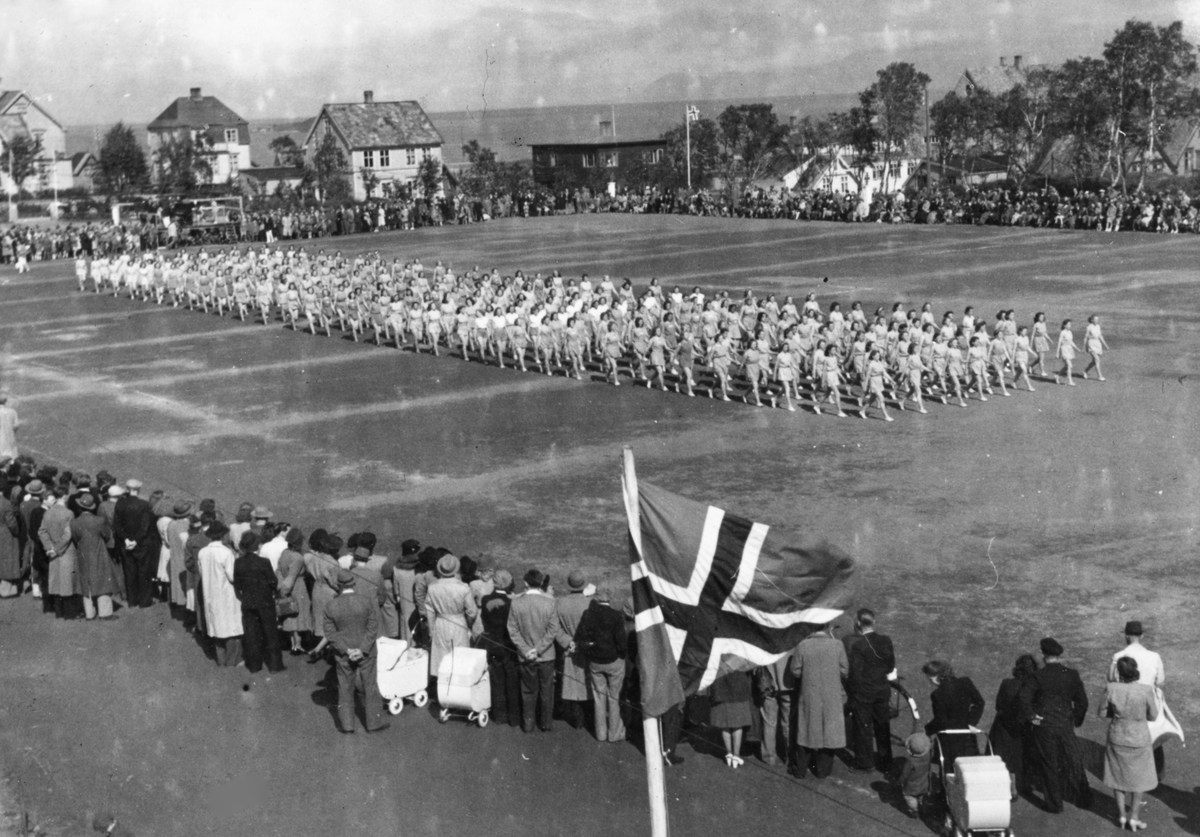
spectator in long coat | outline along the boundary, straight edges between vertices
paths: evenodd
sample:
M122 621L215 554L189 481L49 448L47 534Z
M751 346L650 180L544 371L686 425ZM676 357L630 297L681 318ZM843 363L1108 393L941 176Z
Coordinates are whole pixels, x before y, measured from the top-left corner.
M796 751L788 772L802 778L810 768L816 778L824 778L832 772L835 751L846 747L844 712L845 696L842 683L850 669L843 644L832 637L829 625L825 625L803 640L792 655L791 672L799 685L796 732Z
M173 503L171 519L165 526L164 537L169 556L168 563L169 588L171 605L180 609L188 609L189 601L186 562L186 546L189 535L189 520L193 505L189 499Z
M32 594L35 599L42 598L47 582L48 565L45 551L38 534L47 507L44 503L45 488L40 480L35 479L27 483L24 490L25 496L19 507L18 514L21 524L23 543L23 564L31 570Z
M25 570L22 560L19 541L20 525L15 508L7 497L0 496L0 599L19 595Z
M497 723L515 727L520 724L520 685L517 664L517 652L508 632L507 622L511 605L510 597L514 582L510 573L504 570L495 573L493 592L483 597L480 607L480 615L483 628L484 646L487 652L491 692L491 717Z
M75 618L78 614L78 597L80 592L76 569L76 552L71 539L71 523L75 518L65 505L65 488L57 487L46 498L47 510L38 531L38 536L49 561L46 593L54 597L53 604L56 615L61 618Z
M560 694L562 702L562 718L575 729L584 724L584 705L589 698L587 660L573 649L574 639L581 617L591 602L591 597L583 595L588 582L582 572L575 570L570 573L567 580L568 594L554 599L560 624L559 645L561 664Z
M286 548L280 556L276 572L278 579L277 591L279 596L293 598L297 606L297 615L284 618L281 628L285 633L289 634L291 654L303 653L304 635L313 633L313 619L312 604L306 581L306 573L303 554L303 535L300 529L291 526L286 533Z
M77 573L86 618L90 620L98 617L103 620L114 619L112 596L119 592L118 580L119 570L112 558L113 535L107 522L96 514L96 500L89 492L78 495L77 504L80 514L70 524L71 535L77 558Z
M219 521L214 521L207 532L212 541L199 552L198 558L203 594L206 627L208 636L215 640L217 664L223 666L235 667L242 657L241 640L243 633L241 606L233 586L235 555L228 541L229 528Z
M153 581L157 568L159 553L159 539L152 508L147 501L137 495L143 484L134 478L126 482L127 492L117 500L114 510L114 537L122 554L128 606L150 607L153 603Z
M399 613L400 638L411 643L416 610L416 605L414 595L415 571L418 565L418 554L421 548L418 541L410 539L403 542L400 556L392 569L392 585Z
M452 652L453 648L470 645L471 637L470 627L474 621L478 611L470 587L458 578L459 560L453 554L442 555L437 564L437 579L428 586L425 599L432 645L430 655L430 675L436 677L442 658Z

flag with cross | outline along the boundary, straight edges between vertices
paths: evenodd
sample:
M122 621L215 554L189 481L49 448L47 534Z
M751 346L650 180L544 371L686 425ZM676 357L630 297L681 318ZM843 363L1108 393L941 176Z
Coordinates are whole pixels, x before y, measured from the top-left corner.
M632 583L643 713L654 718L727 673L773 663L792 651L813 628L836 619L850 603L854 561L839 548L740 517L639 481L632 493L626 481L625 502L630 525Z

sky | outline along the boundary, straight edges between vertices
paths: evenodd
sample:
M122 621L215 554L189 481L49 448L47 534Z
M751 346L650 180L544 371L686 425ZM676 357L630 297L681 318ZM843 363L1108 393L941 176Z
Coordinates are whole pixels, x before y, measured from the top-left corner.
M144 125L193 86L217 97L249 120L313 116L324 102L361 101L362 90L373 89L376 100L417 99L431 112L651 100L665 89L700 96L716 76L748 96L852 92L866 86L876 70L893 61L911 61L932 77L931 98L952 87L964 67L996 64L1002 55L1022 54L1028 63L1053 63L1082 54L1098 55L1107 39L1132 15L1161 25L1182 19L1191 38L1200 41L1200 0L779 0L325 0L0 0L0 89L24 89L67 126L125 121Z

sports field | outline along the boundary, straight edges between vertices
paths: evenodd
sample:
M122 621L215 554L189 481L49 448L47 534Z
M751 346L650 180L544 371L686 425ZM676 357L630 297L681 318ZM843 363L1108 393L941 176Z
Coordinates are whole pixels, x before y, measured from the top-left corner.
M896 644L900 673L926 713L929 689L918 669L929 658L949 659L990 701L1018 655L1053 634L1097 701L1126 619L1140 618L1167 668L1167 700L1189 734L1200 716L1194 559L1200 515L1200 432L1196 423L1200 318L1196 237L985 228L858 225L630 216L586 216L523 220L335 240L328 247L487 268L630 277L634 282L795 295L876 305L933 303L935 313L972 306L990 322L1000 308L1013 308L1022 325L1042 310L1053 328L1070 316L1079 342L1087 315L1100 314L1108 343L1104 383L1078 380L1074 389L1035 379L1036 392L895 414L895 423L794 413L436 358L113 298L78 293L70 264L37 264L28 276L0 273L0 377L21 417L23 450L69 467L134 476L175 496L215 497L226 510L252 499L307 530L376 531L384 553L411 536L517 571L539 565L560 584L571 567L624 584L627 560L619 480L621 447L633 446L641 479L756 519L819 534L844 546L859 560L857 605L872 606ZM138 834L638 834L648 829L642 756L629 745L601 745L561 724L550 736L438 723L424 711L406 710L382 736L337 736L324 667L288 659L289 671L269 679L214 667L161 606L106 625L55 622L26 599L0 603L0 752L20 803L69 833L96 810L112 810ZM749 764L738 772L684 745L685 765L667 771L672 823L676 835L746 829L827 834L929 834L929 828L906 818L882 777L851 775L840 765L824 784ZM1155 834L1200 834L1200 758L1170 742L1166 777L1142 816ZM1106 794L1091 811L1049 816L1024 799L1013 806L1017 834L1093 835L1114 828L1115 806ZM1102 744L1106 724L1092 715L1080 734Z

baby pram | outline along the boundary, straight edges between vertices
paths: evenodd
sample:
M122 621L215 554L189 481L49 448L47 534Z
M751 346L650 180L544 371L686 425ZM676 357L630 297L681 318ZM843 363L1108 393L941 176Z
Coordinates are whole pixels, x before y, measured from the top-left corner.
M941 789L944 795L946 807L946 831L954 837L989 834L1005 837L1015 837L1009 825L1011 816L1010 777L1002 758L993 754L989 740L986 755L972 756L961 756L948 764L944 753L943 738L951 736L969 735L978 736L982 731L972 727L965 729L947 730L937 733L934 738L937 749Z
M382 696L388 702L387 707L390 714L399 715L404 707L404 698L411 698L415 706L424 707L428 701L429 653L422 649L411 647L407 641L380 637L376 640L377 656L377 683Z
M487 664L487 650L464 647L456 647L442 658L438 671L438 700L441 707L439 718L443 724L449 720L453 711L468 712L468 721L477 722L481 729L489 723L490 697L490 679Z

